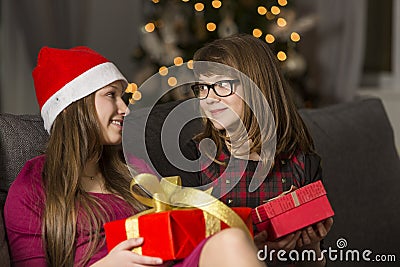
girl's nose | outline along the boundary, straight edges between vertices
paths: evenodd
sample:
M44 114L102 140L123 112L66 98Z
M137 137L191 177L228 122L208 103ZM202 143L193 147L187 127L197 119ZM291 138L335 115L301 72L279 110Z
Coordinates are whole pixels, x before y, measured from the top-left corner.
M118 112L119 114L123 114L125 116L129 114L129 110L123 99L120 96L117 101L119 102L117 102Z
M214 90L210 89L209 92L208 97L207 95L206 102L209 103L218 102L220 101L220 97L219 96L215 94Z

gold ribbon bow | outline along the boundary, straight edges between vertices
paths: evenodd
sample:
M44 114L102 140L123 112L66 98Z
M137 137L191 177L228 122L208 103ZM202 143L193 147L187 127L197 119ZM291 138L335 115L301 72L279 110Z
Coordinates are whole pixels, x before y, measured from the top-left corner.
M246 231L250 237L252 235L246 225L237 213L216 198L210 195L210 191L203 191L191 188L181 186L181 180L179 176L163 178L160 181L155 175L144 173L135 176L132 180L130 186L131 193L139 202L151 208L150 209L139 213L127 219L125 225L127 232L127 238L139 237L138 226L138 217L146 214L184 208L200 208L204 213L207 224L215 224L221 221L231 227L236 227ZM141 196L133 191L133 186L138 185L148 193L150 197ZM133 250L141 255L141 246ZM214 231L206 231L206 236L216 233Z

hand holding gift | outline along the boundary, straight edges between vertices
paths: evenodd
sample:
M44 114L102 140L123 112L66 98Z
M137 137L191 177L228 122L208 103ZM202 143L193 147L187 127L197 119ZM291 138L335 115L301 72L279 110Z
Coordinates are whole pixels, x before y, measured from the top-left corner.
M162 259L154 257L145 256L130 252L135 247L141 246L143 242L143 238L134 238L125 240L120 243L113 248L106 257L103 258L89 267L112 266L124 266L128 263L137 264L141 264L147 266L152 265L150 266L156 265L158 266L163 263Z
M273 241L269 241L267 231L263 231L259 233L254 236L254 241L256 245L259 249L263 249L266 244L270 249L278 250L282 249L288 251L292 250L296 248L302 248L311 247L319 242L326 237L327 234L330 230L333 223L333 218L329 218L321 222L317 223L304 229L296 231L293 233L284 236Z
M319 222L302 230L300 238L297 241L297 247L299 248L303 248L308 246L312 246L320 241L325 238L327 234L330 230L333 224L333 218L329 218L321 222Z
M282 195L252 210L252 217L258 232L267 231L266 240L272 241L299 230L325 220L335 215L326 196L326 192L321 181L317 181L293 191L286 192ZM303 245L311 243L311 240L315 241L319 238L317 234L323 234L329 231L333 221L327 220L326 225L318 224L316 225L318 233L312 227L308 228L301 233L302 240L296 245Z

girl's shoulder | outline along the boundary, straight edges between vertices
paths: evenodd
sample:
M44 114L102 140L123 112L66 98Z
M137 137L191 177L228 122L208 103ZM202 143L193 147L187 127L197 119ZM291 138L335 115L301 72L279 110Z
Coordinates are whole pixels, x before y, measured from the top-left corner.
M291 173L292 171L295 179L294 183L298 186L303 186L310 183L314 182L318 180L322 180L322 176L321 157L317 153L310 151L306 152L298 149L291 153L282 153L276 157L280 164L283 164L291 168Z
M43 208L45 198L44 193L42 179L42 172L45 161L45 156L43 155L34 158L26 162L17 177L11 185L8 192L5 204L5 217L10 224L19 229L25 229L20 219L22 216L27 219L38 218ZM38 222L31 226L33 227L39 227L39 223ZM23 222L25 222L25 218Z
M42 173L44 165L46 160L46 156L45 155L41 155L27 161L12 184L10 188L16 186L24 188L25 187L29 186L30 189L32 186L37 187L42 187Z
M156 174L155 170L151 167L149 165L146 161L131 154L128 154L126 160L129 166L133 168L137 173L148 173L156 175Z
M286 152L283 152L279 154L274 159L282 162L286 162L290 161L297 165L302 169L304 169L310 165L320 165L321 159L321 157L315 152L310 151L306 152L299 149L294 150L296 151L290 153Z

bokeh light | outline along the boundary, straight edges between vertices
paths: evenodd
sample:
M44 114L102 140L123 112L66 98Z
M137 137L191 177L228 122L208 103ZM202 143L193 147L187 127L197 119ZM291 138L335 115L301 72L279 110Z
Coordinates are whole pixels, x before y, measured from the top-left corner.
M174 64L177 66L181 66L183 63L183 58L181 57L175 57L174 60Z
M259 6L257 10L258 14L263 15L264 15L268 12L266 8L263 6Z
M215 8L220 8L222 6L222 2L218 0L213 0L212 2L212 6Z
M271 8L271 12L273 15L277 15L280 14L281 11L279 7L275 6L272 6Z
M277 21L277 25L280 27L285 27L287 24L286 20L283 18L278 18Z
M159 74L162 76L166 76L168 73L168 68L164 66L163 66L159 68Z
M145 28L146 32L153 32L155 30L155 26L154 23L150 22L151 23L147 23L144 28Z
M204 10L204 4L202 3L196 3L194 6L195 10L199 12Z
M273 43L275 41L275 37L271 34L267 34L265 38L266 42L269 43Z
M287 4L287 0L278 0L278 4L281 6L286 6Z
M176 85L177 83L177 79L174 77L169 77L168 80L168 85L171 86L171 87Z
M300 35L296 32L292 32L290 37L293 42L297 42L300 41Z
M277 54L277 56L278 60L283 61L285 61L287 58L286 53L282 51L279 51Z
M257 28L253 30L253 36L257 38L258 38L262 36L262 31L259 29Z
M206 26L207 30L211 32L216 30L216 26L217 27L215 23L211 22L208 22Z

